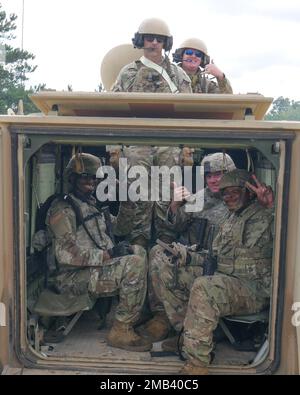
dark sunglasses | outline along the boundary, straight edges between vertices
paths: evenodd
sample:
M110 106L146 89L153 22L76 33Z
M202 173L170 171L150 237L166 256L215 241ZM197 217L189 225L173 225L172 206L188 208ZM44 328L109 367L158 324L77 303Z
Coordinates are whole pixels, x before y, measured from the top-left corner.
M185 49L184 52L184 54L189 55L195 55L197 57L202 58L203 55L201 51L197 50L189 49Z
M79 175L79 178L86 180L96 180L96 175L92 175L88 173L83 173Z
M158 43L163 43L165 41L165 37L163 36L149 34L145 34L144 37L145 40L149 42L153 42L156 39Z

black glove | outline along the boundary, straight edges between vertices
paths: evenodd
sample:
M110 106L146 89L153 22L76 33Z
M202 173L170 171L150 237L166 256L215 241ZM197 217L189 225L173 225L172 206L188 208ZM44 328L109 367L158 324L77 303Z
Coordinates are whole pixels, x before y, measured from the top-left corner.
M133 254L133 249L131 245L126 241L122 241L112 248L106 251L109 253L109 254L111 258L121 257L122 256L129 255Z
M203 266L203 276L209 276L213 275L217 268L217 257L213 256L212 256L204 259Z

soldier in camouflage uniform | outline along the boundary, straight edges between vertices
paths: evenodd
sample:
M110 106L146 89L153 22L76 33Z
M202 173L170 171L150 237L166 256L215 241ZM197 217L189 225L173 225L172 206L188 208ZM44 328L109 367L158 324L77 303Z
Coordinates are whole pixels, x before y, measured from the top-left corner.
M189 359L180 373L187 374L208 374L207 367L210 361L210 356L213 346L213 332L216 328L220 317L228 315L250 314L259 312L268 306L270 294L272 253L272 230L273 216L272 203L264 207L255 199L251 198L252 192L255 188L250 187L250 174L244 170L236 170L223 176L220 185L222 197L230 212L230 217L225 221L213 243L213 249L218 263L217 272L212 276L204 276L196 279L192 288L186 316L184 323L184 350ZM202 257L198 255L195 259L201 260Z
M146 252L140 247L133 248L126 242L121 242L114 246L108 228L107 219L101 210L97 208L95 199L93 195L96 185L96 173L100 166L100 160L93 155L82 153L72 157L66 169L66 175L71 187L70 193L63 199L55 199L47 214L47 226L53 240L53 248L57 263L57 269L49 279L49 286L60 294L82 295L87 293L93 297L119 295L119 302L115 315L115 320L107 338L108 344L114 347L135 351L145 351L151 349L152 344L135 333L133 326L139 318L145 297L146 289ZM134 214L134 209L126 202L123 206L122 214L115 218L111 216L113 234L120 236L128 231Z
M173 42L173 37L171 36L169 28L165 22L156 18L151 18L143 21L139 27L138 31L132 40L134 47L144 49L144 55L140 60L131 63L123 67L118 76L112 90L116 92L134 92L177 93L181 92L186 93L191 93L190 80L184 71L176 65L170 62L167 56L162 56L163 49L167 52L171 50Z
M165 22L156 18L151 18L143 21L133 39L132 39L134 47L139 48L143 48L145 54L139 60L131 63L122 68L112 89L115 92L142 92L165 93L192 93L190 83L190 79L182 69L169 61L168 57L162 55L163 48L167 53L172 48L173 38L170 33L169 29ZM150 174L151 166L155 165L159 166L164 165L171 166L180 164L181 149L177 147L130 146L123 149L125 156L128 160L130 166L140 165L145 167L149 175L149 186L150 184ZM152 216L154 208L154 203L149 200L137 202L137 208L134 226L128 241L147 247L151 237Z
M210 63L210 58L208 55L207 48L204 42L196 38L189 38L183 42L175 52L173 56L174 61L179 63L179 64L188 75L190 77L192 89L194 93L225 93L232 94L233 92L229 81L224 74L214 63ZM217 83L205 76L205 73L213 75L217 79Z
M175 274L176 266L170 261L174 260L164 248L158 245L150 250L149 263L148 294L151 311L154 316L146 325L143 333L149 337L153 342L161 340L167 337L171 326L178 332L181 330L186 311L187 304L189 297L189 292L195 278L202 275L202 267L198 266L186 266L183 268L178 268L178 273ZM219 183L224 172L231 171L235 169L234 163L230 156L220 152L207 155L203 159L201 164L204 168L204 173L207 186L204 193L204 206L202 211L198 213L190 213L185 211L185 207L182 203L182 199L189 197L190 193L185 187L181 187L175 188L175 199L171 202L167 217L161 217L161 221L165 221L165 232L169 236L175 232L178 241L180 235L183 235L186 245L192 245L198 243L198 235L199 229L198 224L201 219L207 219L207 223L203 248L207 248L207 234L212 224L215 228L214 234L217 233L219 224L225 219L228 214L228 210L221 198L219 191ZM168 287L173 290L176 288L176 296L173 301L166 301L161 294L160 283L159 278L163 271L168 278ZM176 343L176 339L168 339L163 346L166 351L173 347L173 343ZM173 247L185 252L185 247L178 243L173 243ZM181 280L176 284L176 277Z

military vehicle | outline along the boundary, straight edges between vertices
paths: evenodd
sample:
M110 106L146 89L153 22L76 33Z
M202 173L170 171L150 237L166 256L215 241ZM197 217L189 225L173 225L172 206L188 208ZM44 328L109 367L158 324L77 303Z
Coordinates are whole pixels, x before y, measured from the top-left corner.
M187 146L195 148L198 164L204 154L218 150L230 153L238 167L253 170L259 179L272 187L275 195L275 217L272 280L272 292L269 310L255 316L225 317L216 334L215 357L209 369L211 374L300 374L300 366L300 237L300 206L299 202L300 184L300 122L270 122L262 120L273 99L257 94L224 95L220 94L184 94L40 92L31 97L42 113L28 116L0 116L0 348L0 368L3 374L118 374L177 374L183 363L176 354L162 353L160 343L155 343L151 352L136 353L109 347L104 340L114 308L113 296L109 303L103 298L102 321L95 304L78 299L51 311L51 303L56 301L45 290L45 258L33 248L33 236L39 228L40 210L50 195L66 191L62 172L75 149L98 155L107 164L106 145ZM62 333L61 341L51 337L51 324ZM48 306L47 312L43 311L41 295ZM108 79L106 87L112 83Z

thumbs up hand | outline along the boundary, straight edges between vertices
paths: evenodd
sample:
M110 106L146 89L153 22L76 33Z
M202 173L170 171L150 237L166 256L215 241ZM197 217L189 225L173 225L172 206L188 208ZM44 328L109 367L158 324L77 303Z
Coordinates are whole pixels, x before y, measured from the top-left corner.
M221 80L223 80L225 77L225 75L214 63L212 59L211 63L207 64L205 67L205 72L212 75L217 78Z

